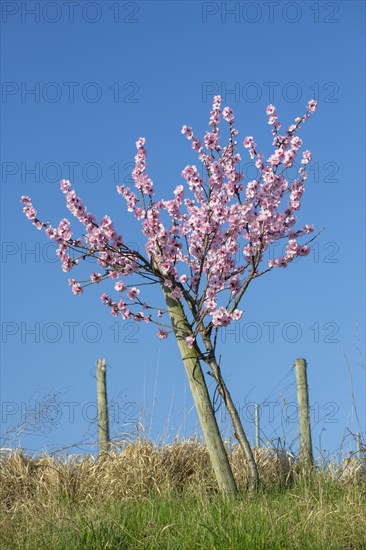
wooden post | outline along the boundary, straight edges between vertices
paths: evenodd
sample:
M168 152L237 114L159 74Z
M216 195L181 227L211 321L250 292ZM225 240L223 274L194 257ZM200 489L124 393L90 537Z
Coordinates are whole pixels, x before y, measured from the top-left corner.
M260 447L260 415L259 406L256 402L254 411L255 415L255 447Z
M355 436L356 439L357 453L356 455L359 460L362 460L363 456L362 447L362 442L361 435L360 433L356 433Z
M300 447L299 457L302 462L311 464L313 460L310 419L310 413L308 389L307 378L307 367L306 360L302 358L298 358L296 361L296 371L297 393L299 412Z
M170 297L171 290L167 287L163 285L163 291L168 310L171 318L178 345L188 379L191 391L207 447L213 469L221 492L228 494L238 494L236 483L229 462L228 457L221 436L199 359L198 354L195 348L189 348L185 339L192 334L190 327L181 304Z
M98 418L99 452L108 452L109 448L109 423L107 401L106 376L106 359L101 359L97 361L96 367L97 389Z

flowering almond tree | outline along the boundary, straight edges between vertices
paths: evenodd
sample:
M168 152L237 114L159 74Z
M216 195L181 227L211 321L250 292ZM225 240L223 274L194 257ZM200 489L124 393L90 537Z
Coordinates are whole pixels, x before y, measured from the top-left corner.
M203 180L196 165L187 165L181 173L186 185L178 185L171 200L155 200L153 182L147 174L145 138L138 139L133 176L136 190L117 185L117 191L127 203L127 208L141 223L146 242L144 254L128 246L107 215L100 221L89 211L66 179L61 182L61 190L65 194L67 207L85 228L82 237L73 237L69 220L64 218L56 228L40 220L30 198L23 195L24 213L38 229L44 229L47 236L58 243L57 252L64 272L69 272L87 258L94 258L98 267L87 280L68 279L72 292L79 296L88 285L111 279L114 283L113 294L102 292L101 299L113 316L158 325L157 336L164 340L173 332L177 341L215 474L222 492L236 493L237 489L220 433L201 365L205 362L231 417L235 435L246 457L251 475L250 488L258 485L258 473L251 449L238 413L222 376L217 354L217 337L219 329L241 318L240 303L251 282L274 268L285 267L296 258L309 254L309 242L299 243L300 238L313 232L311 224L294 229L306 179L306 167L311 159L310 150L303 151L297 178L289 182L285 170L293 166L302 143L297 134L301 126L316 109L317 101L309 101L305 114L283 132L274 105L267 106L268 123L272 129L274 152L267 159L259 151L253 137L246 137L243 143L258 170L258 179L243 183L233 111L228 107L222 108L221 96L215 96L207 132L202 143L189 126L183 126L182 131L196 152L207 176ZM146 303L144 296L144 285L154 283L161 285L165 305ZM265 262L264 253L272 243L279 240L285 241L284 255ZM226 145L220 145L220 117L229 125Z

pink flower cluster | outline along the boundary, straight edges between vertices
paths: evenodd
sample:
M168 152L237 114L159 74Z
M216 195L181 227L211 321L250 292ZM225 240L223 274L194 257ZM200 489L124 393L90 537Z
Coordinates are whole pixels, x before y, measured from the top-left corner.
M224 307L220 307L213 312L213 316L212 322L215 327L227 326L234 320L239 320L242 315L242 311L235 309L233 313L228 312Z
M68 282L71 287L72 291L75 295L79 295L83 293L83 289L79 283L74 279L70 278L68 281Z
M145 304L141 304L140 300L136 300L137 296L139 292L136 288L132 288L128 293L128 297L131 301L130 303L126 303L123 299L116 302L105 293L102 293L101 298L103 304L109 307L112 315L116 317L120 315L124 319L132 319L138 322L144 321L149 323L151 320L151 314L147 315L142 311L132 313L130 307L136 304L142 305L143 309L149 307Z
M145 277L169 289L170 298L188 306L194 313L191 336L187 337L187 345L192 348L200 327L205 322L217 329L241 318L242 312L237 306L251 280L274 267L285 267L296 258L309 254L309 246L298 242L299 238L314 231L313 225L305 225L299 230L294 229L305 188L306 168L311 160L310 150L303 151L297 175L292 182L287 178L286 170L293 166L303 143L297 134L301 126L317 108L317 101L311 100L308 104L305 114L294 121L282 135L278 114L274 105L269 105L266 110L273 137L274 152L266 159L258 150L253 136L247 136L243 142L259 172L257 179L243 183L243 175L239 168L241 157L237 149L234 113L230 107L222 107L222 98L215 95L209 121L210 128L203 138L204 147L189 125L183 126L182 132L190 142L207 175L202 177L196 165L186 165L181 174L186 186L178 184L170 200L153 201L153 183L146 172L147 156L144 138L139 138L136 144L135 166L132 173L137 193L124 186L117 186L117 191L125 199L128 209L142 223L142 231L146 238L146 256L128 248L107 215L98 223L94 215L88 211L67 180L61 181L61 190L65 194L67 207L86 229L84 239L73 239L69 220L62 219L57 229L39 221L29 197L22 197L25 214L38 229L46 228L46 234L59 244L58 252L64 271L70 271L82 258L93 257L105 273L93 272L84 284L70 278L69 283L74 294L80 294L87 284L98 284L105 278L117 279L130 275ZM101 299L114 316L121 315L125 320L132 317L137 321L155 322L161 326L162 310L142 303L139 297L140 290L117 280L114 286L116 293L127 292L127 300L114 301L104 292ZM270 244L280 239L286 241L284 256L269 260L268 265L262 267L265 252ZM229 138L225 146L220 143L220 122L221 116L229 128ZM158 311L155 319L141 311L132 313L130 308L141 307ZM158 336L162 339L167 338L169 331L159 327ZM74 260L71 251L80 253Z
M32 206L31 198L27 196L22 196L20 201L24 204L23 211L27 218L32 221L33 225L38 229L42 229L43 225L37 218L37 213L36 209Z
M132 173L136 188L140 190L142 194L151 195L153 194L153 181L149 178L145 172L146 166L146 151L144 147L145 143L145 138L141 138L136 142L137 152L135 159L135 167Z

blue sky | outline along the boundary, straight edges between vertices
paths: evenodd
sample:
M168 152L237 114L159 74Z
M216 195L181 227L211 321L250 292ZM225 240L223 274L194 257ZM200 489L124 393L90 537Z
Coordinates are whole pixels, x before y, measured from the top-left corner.
M364 284L365 187L364 136L364 2L104 2L2 2L2 103L3 125L1 202L2 256L2 346L1 389L3 433L27 420L30 426L13 442L31 450L54 449L84 441L78 448L87 451L95 435L95 361L102 356L107 358L113 437L133 437L140 421L147 436L157 440L192 435L199 429L175 340L159 341L155 328L116 321L98 299L102 288L89 288L80 298L72 295L48 239L24 218L18 197L30 194L41 218L56 223L67 214L58 180L69 177L90 209L99 217L109 213L125 240L144 246L138 223L128 214L114 186L129 181L137 137L146 136L149 171L159 195L168 199L177 184L182 183L181 170L196 159L179 129L189 123L201 137L206 129L213 95L220 92L225 103L234 109L240 141L251 134L266 155L271 151L271 136L265 113L266 104L273 101L285 126L303 113L308 99L319 100L318 113L304 126L301 137L313 155L299 223L310 223L323 230L310 255L285 270L276 270L254 283L242 302L245 314L232 333L223 333L219 343L223 371L253 442L252 403L261 403L263 438L282 438L296 450L297 439L295 375L292 366L296 357L307 358L315 453L328 455L340 449L354 450L352 433L361 431L365 439ZM254 172L245 150L241 150L247 182ZM224 414L218 415L225 433L231 433ZM38 406L44 414L31 423Z

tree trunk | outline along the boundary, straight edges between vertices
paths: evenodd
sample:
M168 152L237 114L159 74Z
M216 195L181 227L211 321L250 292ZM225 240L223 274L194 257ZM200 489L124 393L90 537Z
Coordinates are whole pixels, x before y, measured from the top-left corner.
M170 297L170 289L164 286L163 291L168 311L170 315L178 345L183 361L192 394L215 475L221 492L228 494L238 494L236 483L229 462L228 457L221 436L204 376L202 371L198 354L196 349L188 347L185 339L192 334L190 327L183 309L182 305Z
M234 434L246 458L249 469L249 481L248 486L249 490L254 491L257 489L259 482L259 478L258 469L253 454L252 450L246 435L238 412L232 399L229 391L221 374L221 369L217 362L210 338L206 335L202 335L204 341L205 347L208 354L207 361L211 369L212 375L216 381L218 390L230 415L234 429Z

